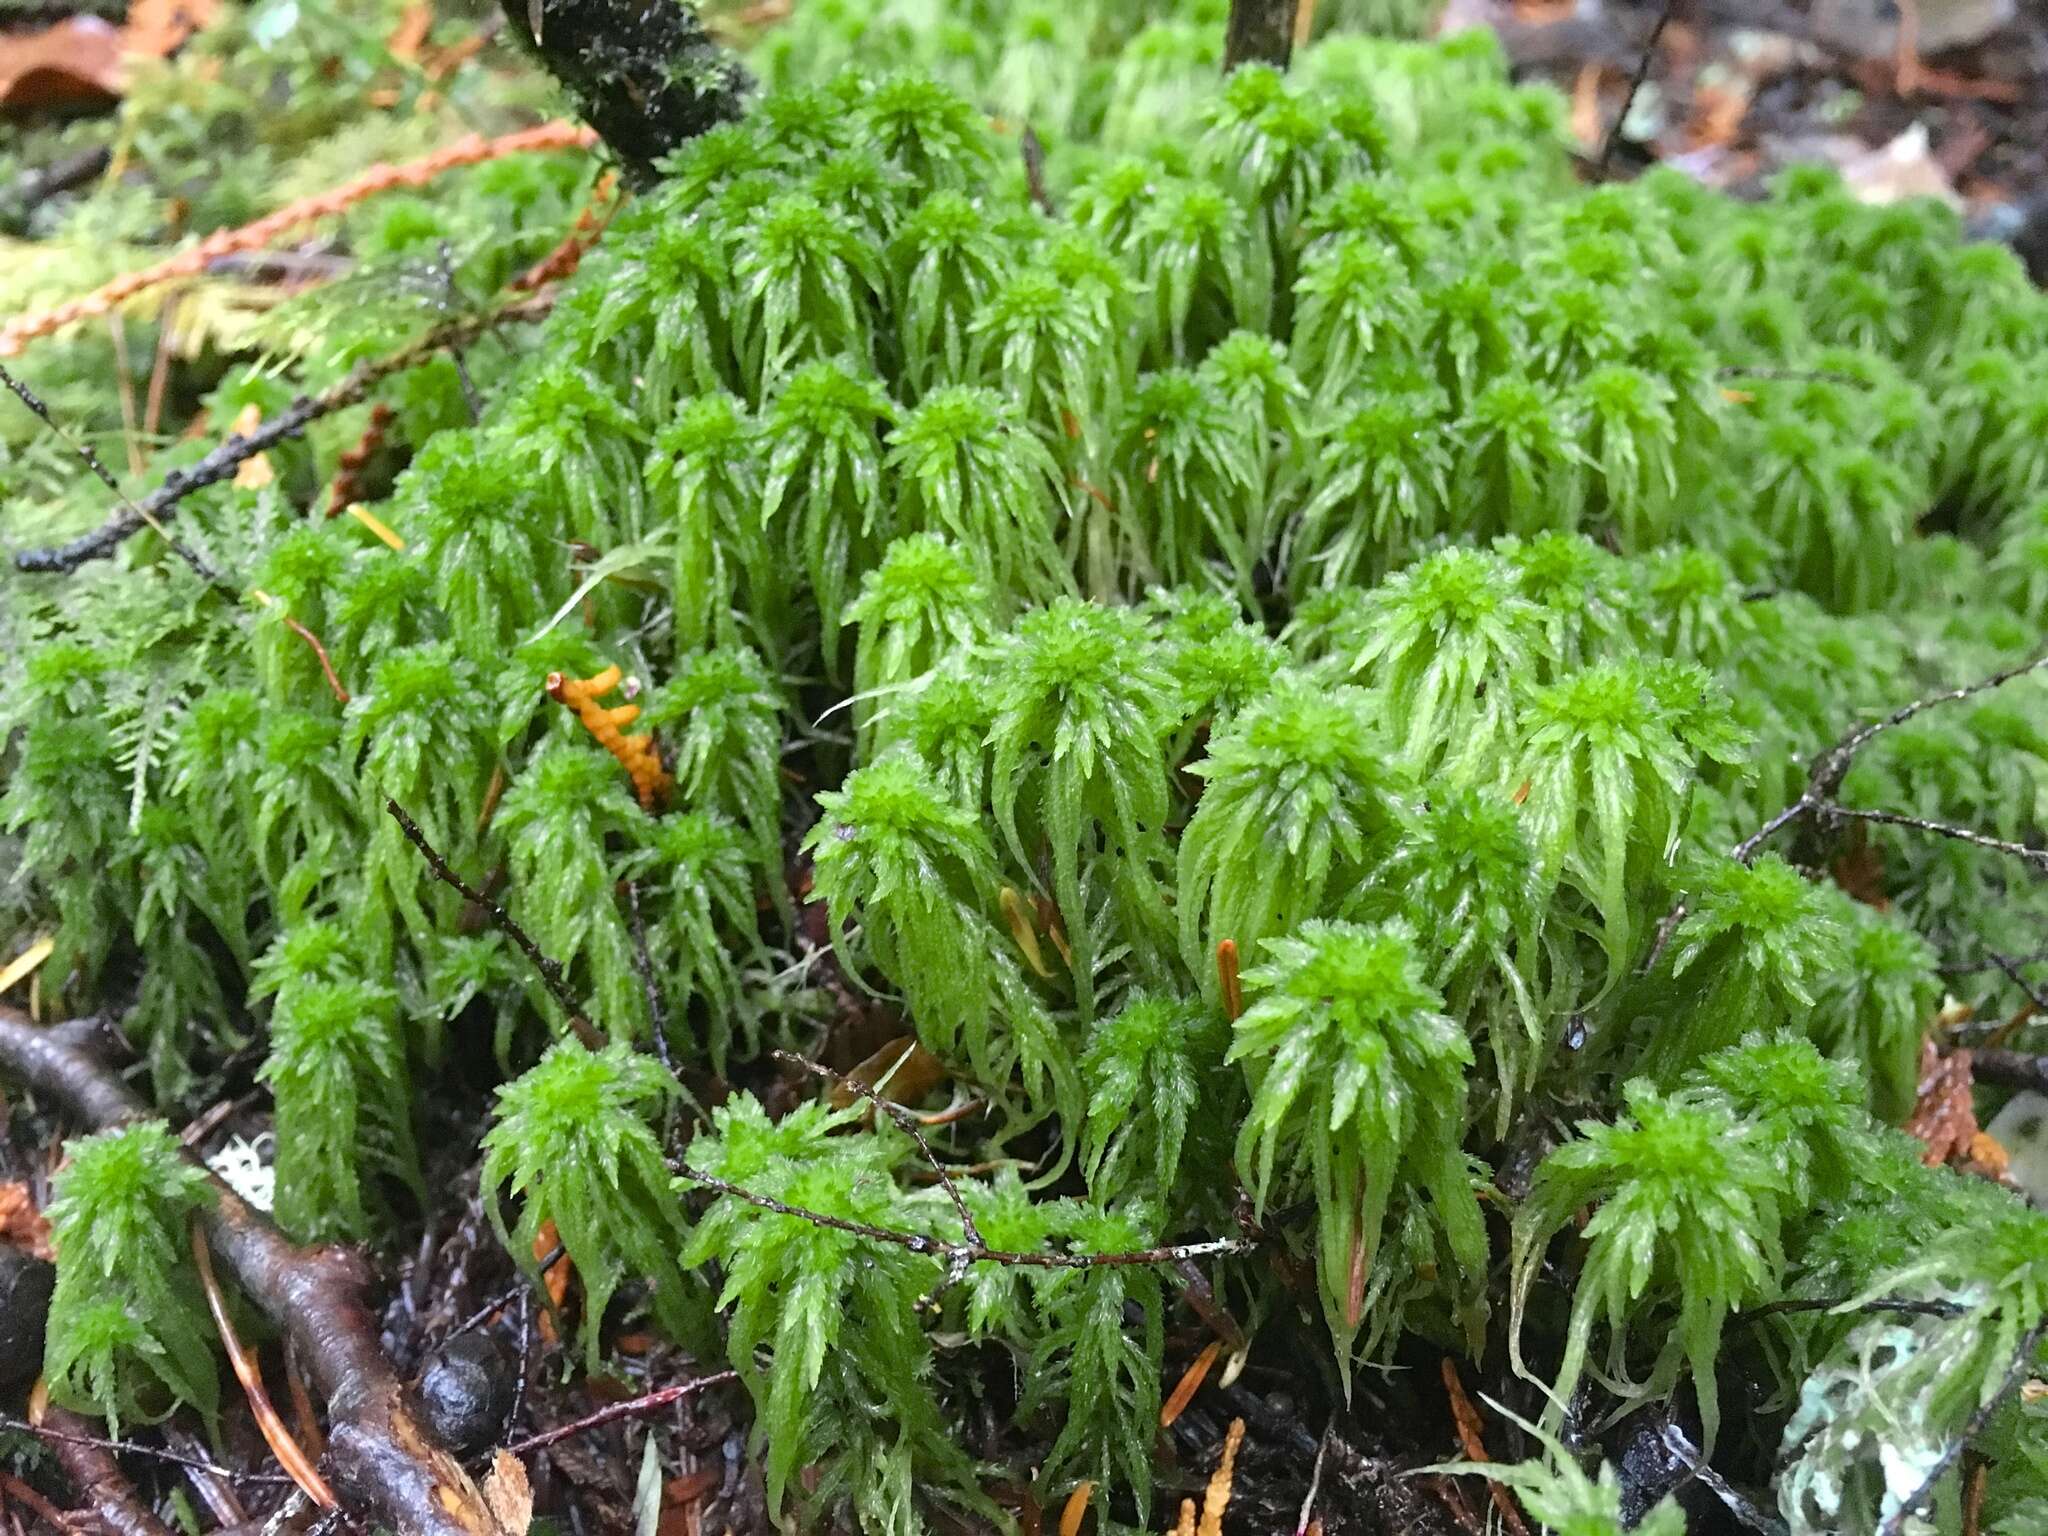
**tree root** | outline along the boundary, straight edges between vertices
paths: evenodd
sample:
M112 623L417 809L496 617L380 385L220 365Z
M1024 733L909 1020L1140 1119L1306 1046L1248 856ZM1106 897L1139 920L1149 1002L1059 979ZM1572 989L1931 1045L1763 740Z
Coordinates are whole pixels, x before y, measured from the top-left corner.
M79 1495L88 1500L107 1536L172 1536L169 1530L139 1496L121 1470L113 1453L93 1437L90 1423L53 1403L43 1409L40 1426L55 1432L46 1441Z
M343 1503L402 1536L508 1536L459 1462L424 1423L379 1344L377 1322L362 1300L369 1276L355 1255L335 1247L300 1248L216 1178L214 1203L204 1218L211 1249L256 1307L296 1343L317 1391L326 1399L331 1426L326 1468ZM89 1049L93 1021L40 1029L17 1010L0 1006L0 1070L101 1130L148 1117L149 1110Z

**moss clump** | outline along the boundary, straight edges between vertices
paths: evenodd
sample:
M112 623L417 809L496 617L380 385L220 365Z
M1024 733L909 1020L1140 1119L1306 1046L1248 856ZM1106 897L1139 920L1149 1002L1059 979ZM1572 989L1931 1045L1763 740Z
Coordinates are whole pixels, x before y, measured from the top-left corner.
M62 931L46 995L78 1008L115 996L139 961L154 1088L175 1100L235 1047L191 1017L268 1027L304 1083L347 1080L360 1108L293 1173L375 1226L415 1091L494 1030L504 1083L482 1170L499 1231L523 1264L551 1218L584 1280L584 1361L602 1359L606 1306L645 1306L662 1330L742 1372L777 1507L907 1533L952 1509L989 1514L987 1486L956 1433L1008 1359L1026 1376L1005 1425L1047 1501L1092 1478L1118 1521L1144 1516L1176 1269L944 1263L958 1215L886 1119L756 1098L767 1045L813 1046L890 1009L964 1103L932 1136L990 1247L1097 1254L1229 1232L1241 1191L1266 1253L1204 1260L1206 1286L1331 1404L1381 1366L1453 1351L1516 1364L1597 1419L1690 1391L1715 1454L1744 1482L1775 1476L1758 1444L1714 1429L1737 1392L1781 1405L1860 1346L1837 1321L1733 1328L1737 1311L1908 1285L1966 1308L1998 1345L1964 1351L1966 1390L1900 1388L1936 1440L1959 1432L2040 1296L2024 1211L1902 1158L1870 1113L1900 1117L1946 965L2034 949L2048 900L2023 865L1982 844L1814 816L1755 858L1730 854L1801 792L1807 760L1860 720L2025 658L2039 614L2040 451L2029 423L2048 302L1935 208L1867 209L1812 174L1739 207L1660 171L1624 187L1573 184L1555 96L1508 86L1490 44L1332 41L1216 81L1213 6L1145 26L1044 124L1049 217L979 102L985 81L1044 92L1045 31L961 3L920 43L987 30L926 71L870 79L770 43L759 110L680 149L615 221L475 425L433 433L394 488L395 552L352 519L297 521L279 488L208 490L180 518L325 640L346 705L292 631L201 586L148 538L28 620L3 816L22 847L28 909ZM1842 787L1847 804L1934 818L2028 844L2048 833L2048 695L2034 675L1873 738ZM458 869L505 869L510 908L560 963L602 1049L428 877L383 808L394 795ZM540 693L545 676L628 675L677 786L665 815L638 806L616 761ZM1614 1486L1559 1467L1520 1473L1537 1511L1607 1530ZM696 1111L633 1041L664 1047L709 1102L676 1190L653 1119ZM818 4L790 35L884 45L882 12ZM1876 860L1886 912L1856 905L1818 873ZM751 1203L723 1185L915 1240L894 1245ZM361 977L369 1022L306 1024ZM1927 1261L1904 1267L1876 1239L1892 1220ZM1999 1472L2011 1508L2033 1496L2017 1451ZM338 978L317 935L364 935ZM1852 1477L1844 1526L1879 1519Z

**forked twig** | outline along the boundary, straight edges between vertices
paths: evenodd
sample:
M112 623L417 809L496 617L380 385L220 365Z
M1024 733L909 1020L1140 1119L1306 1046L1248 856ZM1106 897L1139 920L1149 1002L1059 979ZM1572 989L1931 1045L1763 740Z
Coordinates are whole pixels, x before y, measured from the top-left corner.
M2037 868L2048 871L2048 852L1988 837L1965 828L1891 812L1842 807L1836 797L1859 751L1880 734L1905 724L1931 708L1986 693L2048 665L2048 652L1963 686L1918 698L1877 720L1861 725L1810 761L1806 786L1798 797L1730 851L1732 859L1750 864L1765 841L1786 827L1803 820L1853 819L1902 826L1946 836L2017 856Z
M916 1117L901 1106L886 1099L869 1085L791 1052L776 1049L771 1054L775 1059L797 1067L852 1091L886 1113L913 1139L958 1214L963 1230L964 1243L949 1265L946 1284L950 1286L963 1281L971 1261L966 1255L968 1248L986 1248L986 1243L963 1196L925 1137Z

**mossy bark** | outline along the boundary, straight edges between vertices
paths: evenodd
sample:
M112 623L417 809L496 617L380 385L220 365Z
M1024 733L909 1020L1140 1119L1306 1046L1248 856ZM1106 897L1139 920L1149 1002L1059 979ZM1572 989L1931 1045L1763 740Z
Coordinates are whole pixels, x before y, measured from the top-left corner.
M581 115L595 128L638 184L652 182L660 159L690 139L741 114L750 79L743 67L711 38L693 8L679 0L501 0L512 31L569 90Z

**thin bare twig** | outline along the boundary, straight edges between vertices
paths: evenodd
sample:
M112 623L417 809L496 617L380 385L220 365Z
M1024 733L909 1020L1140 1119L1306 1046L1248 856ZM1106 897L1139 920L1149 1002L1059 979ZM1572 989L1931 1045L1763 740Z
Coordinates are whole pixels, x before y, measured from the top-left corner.
M1611 161L1640 90L1645 83L1663 33L1671 18L1675 0L1665 0L1632 74L1620 111L1613 121L1603 143L1594 171L1594 179L1604 181L1608 178Z
M92 560L110 557L126 539L147 525L160 528L186 496L227 479L248 459L298 435L316 420L361 401L372 387L386 378L421 363L438 351L466 344L498 323L541 318L552 306L552 295L541 294L477 314L460 316L430 330L422 339L385 357L364 362L331 387L315 396L302 396L247 434L232 433L191 467L173 472L140 503L128 501L98 528L63 545L20 551L14 558L16 569L29 574L67 573ZM47 411L0 369L15 392L48 420ZM210 579L218 580L182 548L185 558ZM119 493L119 488L98 464L96 472Z
M730 1369L659 1389L634 1399L609 1405L579 1419L518 1441L507 1448L511 1455L523 1456L571 1437L621 1420L648 1417L686 1397L708 1388L739 1381L739 1372Z
M1914 700L1881 718L1858 727L1810 761L1807 782L1799 797L1731 849L1731 858L1748 865L1767 840L1786 827L1803 820L1852 819L1904 826L1955 838L2017 856L2038 868L2048 870L2048 852L1994 839L1966 829L1891 812L1842 807L1836 798L1857 754L1877 736L1906 723L1935 706L1969 699L2048 666L2048 652L1976 681Z
M667 1035L668 1015L651 960L636 880L627 880L626 887L635 964L642 986L657 1056L672 1079L680 1080Z
M57 421L47 405L36 393L0 364L0 380L53 434L57 436L122 503L123 511L119 516L132 521L133 529L146 525L156 526L174 552L203 580L215 585L224 585L220 576L198 554L168 532L148 508L139 506L130 499L89 443L75 436ZM27 570L20 562L33 552L24 552L17 560L17 567Z
M487 898L457 875L426 837L412 817L389 796L385 806L414 847L421 853L435 877L451 887L482 911L491 924L515 944L533 966L552 997L563 1008L580 1032L594 1032L568 983L561 963L546 954L501 905Z
M2025 1335L2005 1376L1993 1394L1982 1402L1956 1438L1948 1444L1924 1477L1917 1491L1895 1509L1880 1528L1878 1536L1899 1536L1906 1524L1929 1499L1941 1479L1985 1428L2004 1403L2029 1375L2035 1355L2048 1332L2048 1317L2043 1317Z
M963 1196L925 1137L916 1117L901 1106L886 1099L869 1085L791 1052L776 1049L772 1056L852 1091L886 1113L913 1139L957 1213L963 1229L964 1244L954 1255L948 1269L946 1285L956 1285L964 1279L971 1260L966 1256L970 1248L986 1248L985 1240Z
M449 1331L443 1342L464 1334L481 1325L516 1300L528 1290L530 1282L523 1277L518 1284L509 1288ZM544 1277L551 1268L566 1255L566 1246L559 1243L540 1260L536 1272L536 1277Z
M287 1485L293 1481L285 1474L235 1470L217 1463L139 1442L110 1439L90 1434L79 1428L57 1427L50 1422L50 1414L41 1424L0 1414L0 1429L28 1434L55 1443L68 1443L96 1448L112 1453L131 1454L230 1480L242 1482Z
M1894 1315L1929 1317L1950 1320L1964 1315L1968 1308L1952 1302L1903 1298L1878 1298L1856 1304L1852 1310L1861 1315ZM1853 1298L1786 1298L1737 1313L1731 1320L1737 1323L1749 1323L1778 1315L1817 1312L1829 1312L1846 1307Z
M812 1224L957 1263L963 1253L967 1263L987 1262L1010 1266L1049 1269L1167 1265L1200 1258L1243 1255L1254 1251L1255 1244L1246 1239L1217 1239L1131 1251L1094 1254L1075 1254L1049 1251L1019 1252L992 1249L980 1243L952 1242L922 1234L841 1218L784 1202L696 1170L678 1158L669 1162L670 1169L683 1178L773 1213L806 1221Z
M1994 837L1954 824L1902 813L1849 807L1829 803L1816 808L1817 819L1823 822L1850 820L1901 827L1931 833L2019 859L2048 875L2048 850Z

